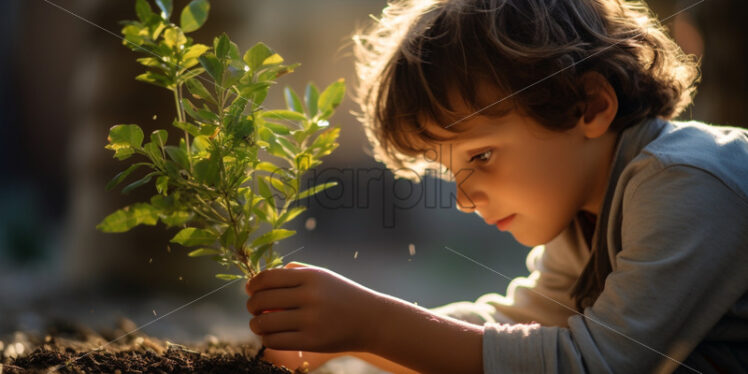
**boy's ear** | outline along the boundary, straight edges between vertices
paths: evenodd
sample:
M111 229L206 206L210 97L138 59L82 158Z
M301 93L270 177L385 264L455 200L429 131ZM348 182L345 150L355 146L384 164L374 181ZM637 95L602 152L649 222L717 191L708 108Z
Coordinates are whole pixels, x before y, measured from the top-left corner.
M618 104L617 96L614 89L607 79L599 73L594 71L590 71L582 75L581 82L586 93L587 99L585 103L582 103L582 112L578 124L587 138L596 138L606 133L617 114Z

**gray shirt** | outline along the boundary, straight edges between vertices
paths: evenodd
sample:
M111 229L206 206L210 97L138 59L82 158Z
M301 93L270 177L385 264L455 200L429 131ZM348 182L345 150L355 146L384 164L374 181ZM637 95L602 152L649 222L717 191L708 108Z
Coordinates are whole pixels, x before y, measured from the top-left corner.
M485 373L597 373L746 372L748 368L748 178L748 131L736 128L713 126L694 121L684 122L649 119L622 132L618 139L602 210L596 222L591 249L609 252L612 270L605 280L604 290L593 305L584 309L583 315L576 311L570 292L590 256L579 217L548 244L532 248L525 262L531 275L513 279L504 295L493 293L484 295L474 302L457 302L436 308L432 311L483 326L483 364Z

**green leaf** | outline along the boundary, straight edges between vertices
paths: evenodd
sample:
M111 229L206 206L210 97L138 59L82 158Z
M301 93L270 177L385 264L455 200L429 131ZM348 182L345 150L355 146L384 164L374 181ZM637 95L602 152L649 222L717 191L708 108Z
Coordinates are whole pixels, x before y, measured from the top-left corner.
M293 157L290 159L294 159L296 154L300 153L300 150L297 145L293 144L292 142L287 139L283 137L277 137L276 139L284 148L290 152Z
M154 164L161 166L164 160L162 153L159 147L154 142L149 142L144 145L143 148L148 157L152 160Z
M333 109L339 105L343 98L345 93L345 86L344 79L341 78L327 87L322 93L319 98L318 105L319 111L324 113L325 112Z
M240 275L230 274L216 274L216 278L223 280L229 281L239 279L245 278L244 277Z
M182 148L174 146L165 146L164 149L171 159L179 165L184 168L188 168L189 164L188 157L186 153Z
M151 165L148 163L135 163L130 166L125 170L117 174L106 186L106 190L110 190L118 185L132 173L133 171L142 166Z
M200 131L200 130L196 125L186 122L173 121L173 126L174 126L185 131L189 134L193 136L195 136L199 135Z
M115 150L115 153L113 157L118 159L119 160L123 160L127 159L133 155L135 151L134 150L134 149L128 146L121 147L115 148L111 145L108 145L104 148Z
M187 43L187 39L183 31L178 28L170 28L165 31L163 35L164 39L164 43L170 48L177 48L182 46Z
M273 222L277 220L277 213L274 207L273 198L267 199L263 198L260 203L254 205L252 210L262 221L269 222Z
M147 203L137 203L132 206L132 214L135 218L139 224L143 224L151 226L156 225L158 221L158 212L156 208L151 205Z
M217 57L211 53L206 53L198 58L200 63L219 85L222 80L223 68L223 64L219 61Z
M137 125L116 125L111 127L109 133L108 140L111 145L124 145L136 148L140 148L144 138L144 134L141 128Z
M197 152L208 151L210 151L209 150L211 146L211 142L209 138L204 135L200 135L193 138L193 147Z
M298 206L286 211L286 212L281 215L275 223L276 226L280 226L292 220L307 209L303 206Z
M159 129L152 132L150 137L151 141L152 142L160 147L164 147L168 138L168 134L167 130Z
M271 264L266 264L266 269L271 269L283 264L283 258L281 257L276 257L278 258L274 258L270 263Z
M182 58L184 62L190 59L196 59L206 52L211 48L206 45L202 44L195 44L187 48Z
M312 196L326 189L337 185L337 181L331 181L333 182L329 182L312 187L303 191L297 196L295 200L299 200L308 197L308 196Z
M256 179L258 184L258 191L260 195L267 199L271 201L270 203L273 204L272 201L272 193L267 182L265 182L264 177L260 177Z
M247 63L252 71L256 71L256 69L260 67L267 58L271 57L275 53L267 45L261 42L259 42L246 52L243 58L244 62Z
M302 112L287 110L269 110L262 113L263 118L267 118L284 120L299 121L304 121L308 119Z
M162 65L162 61L160 59L152 57L142 57L144 58L139 58L135 60L145 66L152 67L159 67Z
M285 87L284 92L284 96L288 109L292 110L299 113L304 113L304 109L300 100L296 93L289 87Z
M222 33L220 36L215 38L213 43L214 47L214 52L218 59L225 59L229 53L230 47L230 41L226 33Z
M284 60L279 54L275 53L263 60L262 65L262 66L275 65L281 64Z
M184 82L195 77L196 77L204 72L205 72L205 68L199 67L190 70L186 72L178 77L178 82ZM192 66L192 62L190 62L187 66L183 66L183 68L186 67ZM197 60L194 60L194 63L197 64Z
M205 124L200 127L200 132L199 130L200 135L205 136L212 136L216 133L216 129L219 127L216 125Z
M318 88L311 82L306 87L305 97L305 101L310 117L314 117L317 113L318 107L317 108L319 97Z
M205 87L199 80L193 78L186 81L186 84L189 91L194 97L202 99L216 105L216 101L213 97Z
M262 235L253 241L250 247L258 247L262 245L267 244L287 238L295 234L296 232L292 230L282 229L274 229Z
M161 17L166 21L168 21L171 15L173 9L173 5L172 0L155 0L156 4L160 8L161 12Z
M275 173L279 171L281 168L276 165L269 162L263 161L258 163L255 167L256 170L261 170L266 171L271 173Z
M236 235L235 230L231 226L227 227L223 233L219 238L219 240L220 244L224 247L230 247L234 245L236 240Z
M192 0L182 11L180 21L181 28L186 32L193 32L200 28L207 20L210 7L208 0Z
M310 148L316 151L316 156L320 157L330 153L331 150L338 146L335 142L339 135L340 128L332 128L325 131L318 135L313 142Z
M235 123L229 130L234 137L239 139L243 139L250 135L254 130L254 122L247 117L240 117Z
M158 39L161 34L167 26L163 21L159 15L154 14L151 18L150 22L151 26L150 25L151 33L151 39L154 40Z
M283 193L283 199L287 199L294 195L297 192L292 185L286 184L284 180L270 176L268 178L272 186L278 191Z
M173 88L174 84L169 78L161 74L156 73L150 71L138 75L135 79L139 81L148 83L153 84L157 86L169 89Z
M209 248L201 248L192 251L188 253L189 258L190 257L197 257L211 255L219 255L222 253L218 250Z
M252 265L256 266L258 263L260 259L272 246L272 244L267 244L255 249L254 250L250 255L250 260L252 264Z
M110 233L118 233L125 232L140 224L155 225L157 221L156 209L146 203L139 203L137 204L120 209L109 215L96 226L99 231Z
M160 174L160 172L151 172L142 178L132 183L123 188L122 193L126 194L133 190L146 184L152 179L152 177Z
M191 220L194 216L192 213L184 211L177 211L167 215L161 216L161 221L169 227L180 226L185 224Z
M215 235L209 231L192 227L181 229L170 241L172 243L177 243L187 247L191 246L206 245L211 245L218 239Z
M214 186L218 183L220 175L220 168L218 160L212 157L210 158L201 160L195 163L193 167L196 179L201 182L209 185Z
M142 34L143 28L133 24L131 24L124 27L120 32L124 35L123 44L129 48L135 51L141 51L141 46L145 40L145 36Z
M232 61L233 62L237 64L237 66L241 65L243 71L244 64L241 58L239 51L239 49L236 43L230 41L230 45L229 49L228 56Z
M120 209L109 215L95 227L99 230L108 233L119 233L128 231L137 225L137 221L132 216L128 210Z
M167 193L169 177L164 175L158 177L155 184L157 192L161 194L166 195Z
M137 16L142 23L147 23L150 18L153 14L152 10L149 3L145 0L136 0L135 8Z
M263 126L269 129L274 133L278 135L289 135L291 132L288 128L283 125L274 123L272 122L265 122L264 121Z

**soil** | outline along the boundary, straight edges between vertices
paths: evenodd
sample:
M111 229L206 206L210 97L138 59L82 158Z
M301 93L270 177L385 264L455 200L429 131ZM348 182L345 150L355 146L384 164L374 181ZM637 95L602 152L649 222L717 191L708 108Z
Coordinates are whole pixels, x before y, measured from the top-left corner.
M233 373L290 374L306 373L308 370L298 369L293 372L283 367L277 367L256 356L261 347L254 344L230 344L214 338L205 342L189 346L176 344L139 333L125 334L135 329L135 324L123 318L116 328L105 331L94 331L81 326L57 321L51 325L43 337L17 332L12 342L0 343L5 346L0 349L0 373L154 373Z

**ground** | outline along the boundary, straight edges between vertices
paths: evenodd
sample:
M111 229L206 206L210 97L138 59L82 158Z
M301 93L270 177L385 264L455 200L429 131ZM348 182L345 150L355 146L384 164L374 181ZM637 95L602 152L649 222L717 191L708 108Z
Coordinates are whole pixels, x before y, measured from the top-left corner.
M239 373L284 374L303 373L303 370L290 371L284 368L280 368L256 357L260 347L252 344L228 344L215 339L198 345L188 346L173 343L145 335L138 332L128 335L121 334L125 331L132 331L133 323L128 320L121 320L117 327L108 331L94 331L78 325L55 322L43 337L17 332L13 341L0 344L0 373L48 373L52 372L67 373L89 373L93 372L116 373Z

